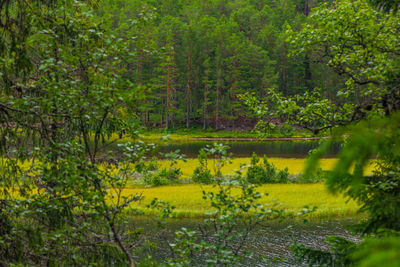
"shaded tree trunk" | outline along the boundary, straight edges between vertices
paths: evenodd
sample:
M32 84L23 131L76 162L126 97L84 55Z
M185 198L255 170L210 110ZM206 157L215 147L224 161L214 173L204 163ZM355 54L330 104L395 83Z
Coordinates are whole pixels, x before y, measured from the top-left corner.
M190 128L190 117L191 99L191 57L189 53L187 60L187 84L186 101L187 101L186 106L186 128Z

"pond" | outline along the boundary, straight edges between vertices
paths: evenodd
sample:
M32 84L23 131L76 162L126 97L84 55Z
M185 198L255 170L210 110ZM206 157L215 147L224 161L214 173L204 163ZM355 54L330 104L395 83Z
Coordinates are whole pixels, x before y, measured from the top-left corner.
M353 236L347 228L350 225L355 223L356 219L346 219L338 220L331 219L329 220L313 220L306 223L298 221L273 221L268 223L250 234L245 250L252 252L259 257L248 258L241 264L236 266L306 266L296 262L293 255L289 249L294 240L305 245L315 248L324 249L328 248L328 244L323 240L329 236L336 235L355 241L358 241L357 237ZM174 243L174 232L184 227L190 230L196 230L204 221L200 219L183 219L167 221L166 226L167 232L159 236L151 219L138 217L132 219L132 226L144 228L147 238L159 245L159 249L153 249L150 253L155 260L162 261L171 256L171 253L166 242ZM271 262L274 258L280 260Z
M230 151L234 157L251 157L252 153L254 152L261 156L265 155L268 157L293 158L304 158L308 156L310 151L318 147L320 141L316 140L310 141L229 141L231 142L223 141L216 141L216 142L225 144L230 147ZM187 158L196 158L199 150L207 145L211 145L215 142L209 141L191 141L193 142L181 143L169 143L160 145L159 151L163 153L174 151L179 149L181 153L185 154ZM325 158L332 158L336 156L341 147L341 143L338 142L331 145Z

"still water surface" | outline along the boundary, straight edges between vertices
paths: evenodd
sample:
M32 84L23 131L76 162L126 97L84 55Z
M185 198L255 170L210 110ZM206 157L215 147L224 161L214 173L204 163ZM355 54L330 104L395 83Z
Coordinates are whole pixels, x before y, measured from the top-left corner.
M230 147L230 151L234 157L251 157L252 153L254 152L261 156L266 155L270 157L297 158L304 158L308 156L310 151L318 147L319 143L318 141L313 140L311 141L253 141L217 142L220 143L224 143ZM204 141L194 141L186 143L170 143L161 145L159 151L163 153L179 150L189 158L193 158L197 157L198 151L207 145L211 145L216 142ZM335 157L340 149L342 143L334 143L329 149L327 155L324 157Z
M295 221L283 221L269 222L264 226L252 233L249 237L245 250L253 252L254 256L246 260L241 264L236 266L306 266L303 264L296 262L293 255L290 250L290 245L295 241L314 248L323 249L328 248L328 244L323 240L329 236L336 235L356 241L359 240L346 228L350 225L355 223L356 219L349 219L335 220L331 219L329 220L313 220L306 223ZM158 244L160 248L149 251L153 258L161 262L172 255L167 245L167 242L174 243L174 232L184 227L190 230L195 230L204 223L202 219L179 219L167 221L166 225L167 233L160 236L157 235L154 222L147 218L140 218L132 218L132 226L144 228L146 234L148 238ZM279 260L271 262L274 258ZM203 266L200 263L195 266Z

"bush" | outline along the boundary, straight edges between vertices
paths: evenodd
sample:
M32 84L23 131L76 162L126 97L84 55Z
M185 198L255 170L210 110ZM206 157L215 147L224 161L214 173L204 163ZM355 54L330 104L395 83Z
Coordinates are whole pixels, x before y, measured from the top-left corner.
M247 175L247 181L251 183L257 184L278 183L288 183L289 179L289 173L287 167L283 170L279 170L271 163L269 163L265 155L263 159L263 164L259 164L260 159L254 152L251 160L251 165L248 170Z
M192 177L192 181L196 183L199 183L210 184L215 180L211 172L208 168L207 163L208 157L207 159L207 154L203 148L199 152L198 159L200 166L195 169Z
M213 175L212 175L210 170L202 170L201 167L197 167L194 171L192 178L192 181L196 183L210 184L214 182L215 180Z
M181 170L177 168L173 168L169 169L162 169L161 171L157 172L150 172L145 175L143 180L146 185L151 186L159 186L166 185L174 183L178 183L179 179L179 178L182 174Z
M285 123L281 125L279 129L281 135L288 137L293 136L294 132L294 131L293 127L289 124L287 123Z
M291 177L291 181L294 182L307 184L308 183L315 183L324 182L326 179L328 175L328 172L323 170L320 167L316 172L308 175L305 175L301 173L293 176Z
M144 174L148 172L157 171L159 168L158 159L155 157L154 157L149 161L142 161L135 165L135 168L136 172Z

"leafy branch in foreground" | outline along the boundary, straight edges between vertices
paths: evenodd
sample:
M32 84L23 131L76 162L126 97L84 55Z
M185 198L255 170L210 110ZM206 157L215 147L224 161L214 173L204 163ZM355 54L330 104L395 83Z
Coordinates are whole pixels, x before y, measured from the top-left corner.
M205 263L210 266L231 265L252 255L244 250L250 234L258 228L263 227L263 223L269 220L281 218L283 215L283 211L275 208L266 206L259 202L263 194L256 191L257 187L248 183L242 179L229 181L219 182L214 185L215 190L209 192L203 191L203 199L209 201L214 210L208 214L209 218L204 220L204 224L199 227L199 231L192 231L184 228L176 233L176 243L172 245L174 256L169 260L169 264L176 266L196 264L200 260L205 260Z
M6 23L0 25L4 35L0 45L1 61L0 119L2 124L0 131L1 148L0 181L0 204L1 231L0 246L1 264L8 265L16 264L46 266L67 265L89 265L101 262L106 265L136 265L131 249L137 244L139 232L128 229L126 217L131 205L140 199L140 195L126 195L123 191L138 159L136 150L132 145L121 157L122 167L116 170L113 166L101 164L115 155L105 149L105 136L116 127L127 131L128 125L118 119L123 98L125 63L121 58L129 58L130 36L124 39L115 36L95 16L91 5L81 1L54 2L36 1L7 1L7 10L1 9L5 1L1 1L0 12L9 12ZM20 24L15 24L16 13ZM15 51L17 39L19 50Z
M281 109L288 119L304 128L313 130L315 134L324 129L336 128L334 139L346 141L340 153L338 162L326 181L329 190L333 193L343 193L360 204L360 211L367 213L367 218L354 226L354 230L365 238L358 244L339 237L331 237L327 240L331 245L330 250L321 250L309 248L296 243L294 249L301 262L307 261L310 265L323 266L371 266L369 262L359 256L370 254L369 260L377 265L388 263L382 255L398 258L398 253L391 254L397 247L400 225L400 149L400 121L399 58L400 32L399 15L395 12L382 12L373 8L365 0L341 1L332 4L326 3L314 9L308 21L299 32L289 29L286 33L294 55L308 53L327 65L338 74L347 79L346 86L333 97L324 96L317 90L299 96L284 98L275 93L271 93L275 109L272 115L276 116ZM305 176L309 176L317 167L318 159L323 157L332 139L327 141L310 156ZM262 116L271 116L270 107L250 95L246 99L248 106ZM376 156L376 167L373 176L365 176L365 168ZM372 1L381 3L383 8L397 9L397 4L390 1ZM345 130L336 126L346 126Z
M355 109L353 104L347 103L337 103L324 97L321 93L320 89L317 88L312 91L290 97L285 97L278 93L273 89L269 89L269 100L260 100L252 94L245 94L241 96L246 106L258 117L259 121L255 128L262 134L269 131L271 125L271 121L281 118L287 123L307 130L316 135L324 131L342 125L346 125L352 122L362 119L365 115L360 113Z

